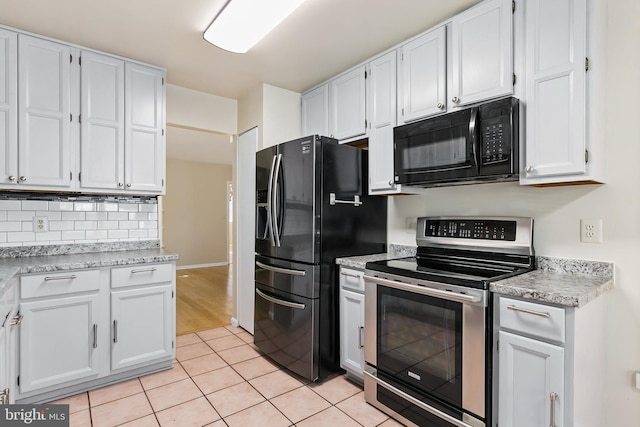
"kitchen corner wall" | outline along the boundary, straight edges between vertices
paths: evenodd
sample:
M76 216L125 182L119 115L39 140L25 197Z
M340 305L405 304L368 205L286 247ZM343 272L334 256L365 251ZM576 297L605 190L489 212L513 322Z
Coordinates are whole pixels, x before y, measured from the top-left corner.
M30 195L18 194L3 194L0 199L0 247L109 242L122 241L158 240L158 218L157 201L156 197L142 198L117 198L101 196L61 196L57 195L47 196L35 193ZM48 231L38 232L34 230L34 217L46 218Z

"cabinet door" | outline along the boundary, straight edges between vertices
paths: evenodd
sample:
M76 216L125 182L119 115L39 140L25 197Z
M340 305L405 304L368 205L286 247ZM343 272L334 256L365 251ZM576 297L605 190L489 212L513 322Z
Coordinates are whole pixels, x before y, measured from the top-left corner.
M302 136L318 134L316 135L329 136L329 106L328 93L329 95L328 83L317 88L302 95Z
M476 6L455 16L452 21L452 55L451 88L450 99L453 107L469 104L499 96L513 93L513 37L512 0L493 0L483 2Z
M396 88L396 52L394 51L372 61L369 65L369 73L367 79L367 112L369 124L368 134L369 138L368 148L369 164L369 188L370 192L393 189L395 185L394 178L394 170L393 129L396 123L396 107L397 103Z
M163 86L164 78L161 70L133 63L125 63L125 190L155 193L163 193L166 154L164 136L164 90Z
M36 186L56 187L62 189L71 187L70 148L70 123L72 118L70 109L71 87L70 65L72 50L69 46L20 34L18 38L19 78L19 175L20 185L25 187Z
M112 190L124 190L124 61L111 57L91 52L82 52L81 83L81 177L80 184L82 188L92 188Z
M406 44L400 49L399 73L399 100L400 110L398 114L398 125L446 111L446 27L442 26L429 32Z
M586 166L585 155L585 107L586 7L586 0L529 0L525 3L526 75L526 140L525 177L535 183L535 178L563 175L584 174Z
M0 28L0 157L0 185L12 188L17 184L18 165L17 143L17 87L18 83L17 76L17 34Z
M97 338L98 328L99 299L97 294L45 300L20 304L20 313L24 316L19 331L19 358L20 392L24 393L50 386L58 385L71 381L87 378L98 374L98 342Z
M111 369L114 370L150 362L160 359L172 357L174 342L174 306L172 296L172 286L166 285L111 292L111 339L112 343L111 360Z
M499 331L499 418L498 423L503 426L536 427L547 425L553 425L557 427L563 427L564 423L563 417L565 396L564 391L564 348L509 333ZM550 424L552 411L555 415L555 424ZM551 398L552 392L557 395L555 402Z
M363 377L364 363L364 296L365 295L342 289L340 291L340 336L341 344L340 348L341 356L341 367L361 378Z
M365 100L365 67L361 66L332 80L329 84L330 94L329 98L330 104L330 135L336 139L343 140L364 135L366 131Z

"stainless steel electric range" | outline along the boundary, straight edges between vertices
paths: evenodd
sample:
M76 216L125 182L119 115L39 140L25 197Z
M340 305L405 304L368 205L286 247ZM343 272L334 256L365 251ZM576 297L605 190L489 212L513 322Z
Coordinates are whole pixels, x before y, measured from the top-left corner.
M407 425L434 426L485 427L491 425L491 390L492 342L490 282L520 274L534 269L533 222L531 218L509 217L426 217L418 219L416 240L418 245L416 257L366 263L365 276L365 400Z

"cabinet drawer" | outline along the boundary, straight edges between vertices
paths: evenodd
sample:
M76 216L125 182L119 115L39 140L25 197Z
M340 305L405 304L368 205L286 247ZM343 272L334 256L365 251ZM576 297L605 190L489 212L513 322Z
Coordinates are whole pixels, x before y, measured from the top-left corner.
M171 282L173 279L173 268L170 262L165 264L140 264L133 266L111 269L111 287L114 288L130 286L143 285L166 282Z
M20 276L20 299L40 297L90 291L97 291L100 287L100 270L83 270L79 271L68 271L52 273L29 275Z
M565 310L562 308L508 298L501 297L499 305L500 315L500 327L523 333L544 339L560 342L565 342Z
M364 292L364 280L363 278L364 272L359 270L341 267L340 270L340 286L343 288L349 289L361 292Z

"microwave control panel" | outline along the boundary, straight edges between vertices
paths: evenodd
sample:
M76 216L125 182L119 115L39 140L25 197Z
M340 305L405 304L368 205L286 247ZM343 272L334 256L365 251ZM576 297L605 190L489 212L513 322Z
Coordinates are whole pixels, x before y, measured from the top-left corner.
M509 131L510 128L506 122L509 117L500 117L482 121L482 164L488 164L504 162L510 160L511 150L511 137Z
M426 221L425 232L425 237L436 237L457 238L490 240L515 241L516 237L516 221L487 220L449 220L430 220Z

